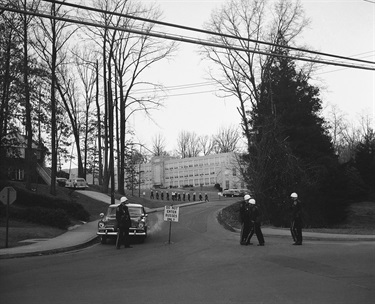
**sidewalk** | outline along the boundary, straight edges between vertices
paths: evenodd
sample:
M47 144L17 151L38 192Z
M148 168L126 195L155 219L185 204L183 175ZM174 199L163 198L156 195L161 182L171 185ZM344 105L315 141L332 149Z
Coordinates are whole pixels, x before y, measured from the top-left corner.
M55 238L44 240L40 240L32 244L18 247L0 249L0 259L34 256L50 254L70 251L86 247L96 242L97 238L97 226L98 220L87 223L65 233ZM304 239L343 241L375 241L375 235L355 235L335 234L323 233L303 232ZM290 231L287 229L278 229L266 227L262 227L262 231L265 236L290 237ZM98 198L97 194L95 198L103 201L109 204L111 199L108 196L104 194ZM202 203L205 202L193 202L177 205L174 206L184 207ZM160 208L146 210L149 213L164 211L164 206Z

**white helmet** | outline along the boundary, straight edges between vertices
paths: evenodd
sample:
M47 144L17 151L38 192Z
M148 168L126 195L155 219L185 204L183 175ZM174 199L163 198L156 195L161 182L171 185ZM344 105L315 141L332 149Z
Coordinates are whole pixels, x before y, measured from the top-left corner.
M294 192L293 192L290 197L293 198L298 198L298 194Z
M256 203L255 199L250 199L249 202L250 204L255 205Z
M121 196L120 202L123 203L129 200L124 196L122 198Z
M246 194L244 197L244 200L249 200L251 198L250 195Z

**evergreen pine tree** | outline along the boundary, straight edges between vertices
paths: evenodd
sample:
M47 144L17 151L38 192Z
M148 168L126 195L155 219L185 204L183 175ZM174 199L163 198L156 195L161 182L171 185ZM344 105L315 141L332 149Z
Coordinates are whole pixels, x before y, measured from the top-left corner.
M285 225L288 221L281 202L289 198L290 192L298 192L305 205L305 217L307 225L324 225L342 220L345 215L346 197L344 193L346 179L339 165L328 133L325 127L325 121L320 115L322 101L319 97L319 89L308 83L309 77L302 71L298 72L294 61L285 57L273 57L269 66L264 72L263 80L259 88L259 99L257 105L251 113L250 124L254 134L253 150L248 157L250 180L250 184L255 185L255 191L262 204L264 213L274 225ZM280 55L287 55L288 51L280 47L277 52Z

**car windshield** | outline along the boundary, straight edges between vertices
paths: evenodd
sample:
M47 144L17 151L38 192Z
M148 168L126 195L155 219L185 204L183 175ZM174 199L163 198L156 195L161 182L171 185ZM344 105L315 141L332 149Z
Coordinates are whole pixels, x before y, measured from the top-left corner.
M128 208L129 210L130 216L134 217L137 216L137 217L142 215L143 213L143 212L142 208L138 207L130 207Z
M129 212L131 217L138 217L142 215L143 213L143 208L139 207L129 207ZM110 207L107 212L107 216L115 216L116 214L116 208Z
M107 212L107 216L115 216L116 214L116 208L111 207L109 208L108 208Z

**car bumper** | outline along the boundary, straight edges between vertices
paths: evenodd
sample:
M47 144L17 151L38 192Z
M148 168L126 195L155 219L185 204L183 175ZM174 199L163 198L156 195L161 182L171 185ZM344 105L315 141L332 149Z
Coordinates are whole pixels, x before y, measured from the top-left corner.
M130 228L129 231L129 235L132 236L145 236L147 235L145 231L143 230L132 228ZM111 230L99 230L97 233L98 236L117 236L117 231Z

